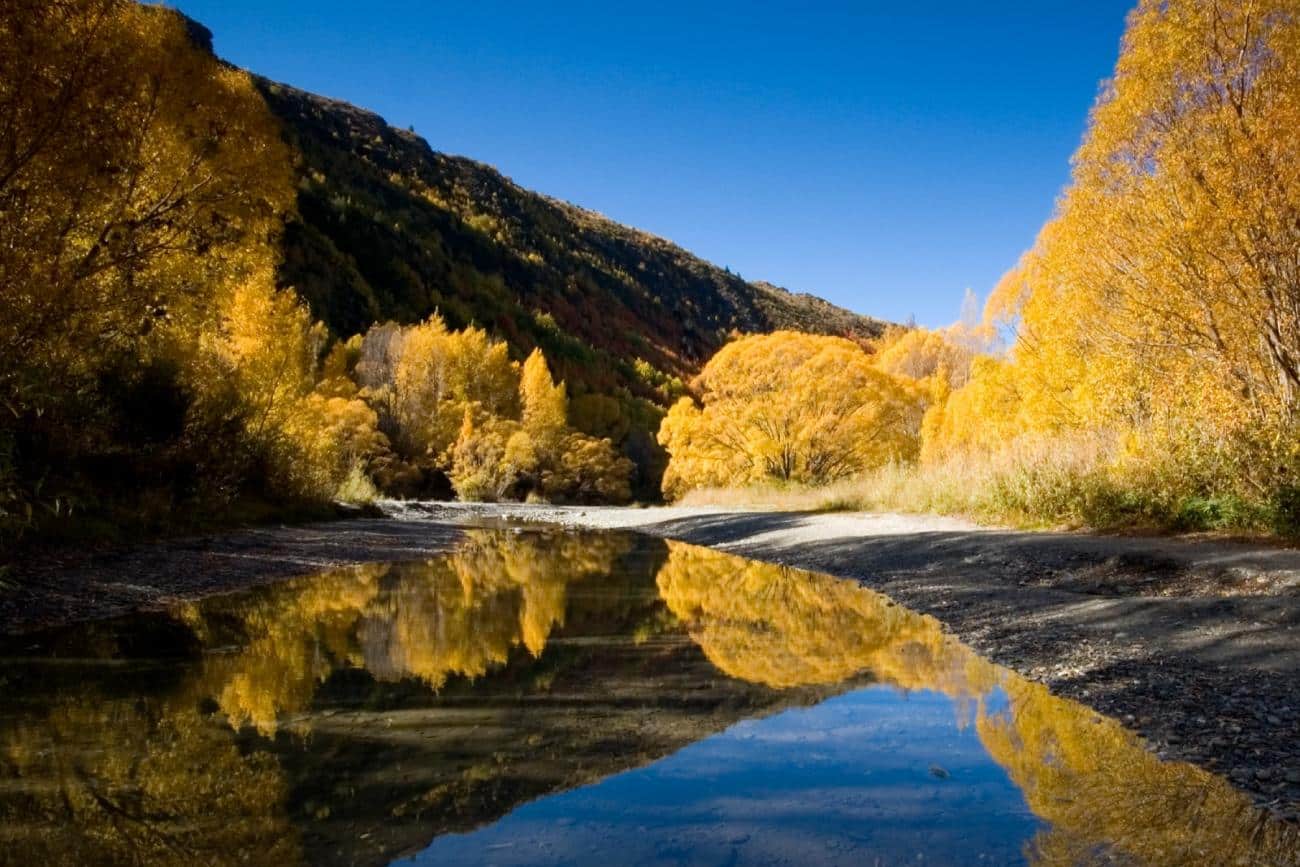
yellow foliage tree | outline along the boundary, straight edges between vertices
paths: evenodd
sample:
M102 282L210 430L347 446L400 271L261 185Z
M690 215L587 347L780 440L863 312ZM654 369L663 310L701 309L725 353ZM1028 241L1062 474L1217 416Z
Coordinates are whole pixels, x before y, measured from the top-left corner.
M6 360L0 379L0 531L19 511L43 505L61 517L69 505L94 510L97 500L136 497L128 512L147 515L144 487L162 521L181 505L209 512L242 495L324 499L336 485L337 456L323 454L319 437L306 449L302 419L315 379L315 359L324 337L291 291L275 286L276 233L295 200L291 157L280 130L247 74L220 62L203 43L203 29L173 11L120 0L65 0L55 3L9 3L0 10L0 245L0 353ZM89 473L97 458L116 467L105 482ZM142 484L121 485L123 475Z
M1005 360L984 355L971 363L970 383L953 392L941 392L923 418L921 459L925 462L932 462L958 453L969 452L991 453L1022 432L1019 416L1022 401L1018 389L1013 366Z
M769 480L823 483L852 475L891 461L911 458L916 453L922 404L918 393L904 381L875 367L863 349L845 339L779 331L770 335L745 337L728 344L711 359L696 381L702 407L689 398L679 400L664 419L658 437L671 456L664 480L664 491L672 497L694 487L737 485Z
M895 376L909 378L925 384L942 382L949 388L960 388L969 378L972 361L987 342L983 335L959 323L948 328L932 330L923 328L891 328L876 345L875 363L877 367Z
M545 357L539 349L534 349L523 365L519 388L522 407L522 420L524 428L539 445L555 445L566 429L568 401L564 383L554 384Z
M1275 525L1294 531L1300 524L1300 276L1294 251L1300 247L1300 38L1300 17L1289 0L1236 3L1142 0L1130 17L1114 77L1105 85L1074 163L1073 181L1033 248L994 290L985 319L1013 330L1016 340L1004 362L981 364L926 425L925 457L992 449L1021 435L1040 438L1067 435L1108 443L1103 469L1114 483L1140 489L1153 508L1178 510L1180 502L1229 494L1272 516Z
M1243 482L1258 494L1294 480L1296 415L1300 400L1300 277L1294 254L1300 240L1300 17L1288 0L1238 4L1143 0L1131 17L1116 71L1093 113L1088 133L1075 159L1074 182L1022 267L1000 288L997 311L1018 317L1020 335L1014 357L1027 412L1045 414L1047 424L1138 430L1156 447L1203 453L1226 443L1229 463L1212 483Z
M436 463L455 439L467 405L474 404L489 414L509 417L517 413L519 367L509 359L507 345L491 339L482 329L449 330L439 315L435 314L423 323L402 330L391 382L393 410L399 447L407 457Z
M534 350L525 362L519 384L520 422L486 412L478 404L465 408L460 433L448 456L449 476L459 498L470 500L497 500L510 496L529 494L555 500L617 502L625 501L630 495L631 462L618 454L609 440L590 437L570 429L566 422L567 401L564 384L554 384L541 350Z
M537 460L529 445L529 439L516 421L483 414L476 420L473 407L465 407L459 435L449 451L448 474L458 497L463 500L493 502L505 498L518 483L523 472L530 471Z

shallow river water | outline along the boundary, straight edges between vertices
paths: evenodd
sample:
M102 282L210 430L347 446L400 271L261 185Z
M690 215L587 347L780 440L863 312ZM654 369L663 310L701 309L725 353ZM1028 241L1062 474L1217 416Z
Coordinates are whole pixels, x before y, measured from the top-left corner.
M504 528L470 530L454 550L433 560L354 567L117 620L0 640L0 864L243 864L309 865L453 864L1293 864L1300 849L1295 828L1270 822L1225 781L1193 766L1159 760L1121 725L988 662L944 632L941 624L848 581L647 537Z

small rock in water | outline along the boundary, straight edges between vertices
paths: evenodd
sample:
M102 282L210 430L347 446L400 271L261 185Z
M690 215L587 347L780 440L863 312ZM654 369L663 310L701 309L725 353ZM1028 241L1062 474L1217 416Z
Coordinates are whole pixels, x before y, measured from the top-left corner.
M937 779L947 779L951 776L948 771L939 765L933 764L929 766L929 773Z

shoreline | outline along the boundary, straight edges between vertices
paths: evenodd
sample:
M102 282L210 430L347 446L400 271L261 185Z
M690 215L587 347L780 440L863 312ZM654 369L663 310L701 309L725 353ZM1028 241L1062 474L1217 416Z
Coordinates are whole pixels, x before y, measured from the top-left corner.
M1005 530L945 517L863 513L797 513L705 507L622 508L439 504L414 509L442 520L510 519L577 528L632 530L857 581L918 612L935 616L959 639L990 660L1118 720L1143 737L1159 757L1189 762L1226 778L1279 818L1300 822L1300 550L1232 541Z
M714 507L563 507L514 505L385 503L392 516L256 529L159 542L120 551L52 557L19 570L17 587L0 592L0 633L11 634L151 609L343 566L368 562L426 559L450 549L464 527L511 520L578 529L635 531L855 580L916 611L933 615L955 636L991 660L1122 722L1162 757L1190 762L1225 777L1273 814L1293 822L1300 820L1300 551L1245 543L999 530L948 518L860 513L793 513Z

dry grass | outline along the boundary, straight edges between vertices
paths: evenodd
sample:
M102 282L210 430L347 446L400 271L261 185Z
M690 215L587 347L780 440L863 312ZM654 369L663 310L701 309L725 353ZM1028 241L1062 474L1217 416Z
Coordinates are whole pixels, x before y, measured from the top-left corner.
M1257 531L1269 528L1267 507L1230 496L1206 495L1169 481L1174 471L1157 456L1147 461L1119 460L1113 438L1092 434L1067 438L1018 440L996 454L961 456L926 465L890 465L863 476L820 487L776 485L692 491L682 500L683 504L762 508L795 511L882 511L943 514L988 523L1034 528L1149 529Z

